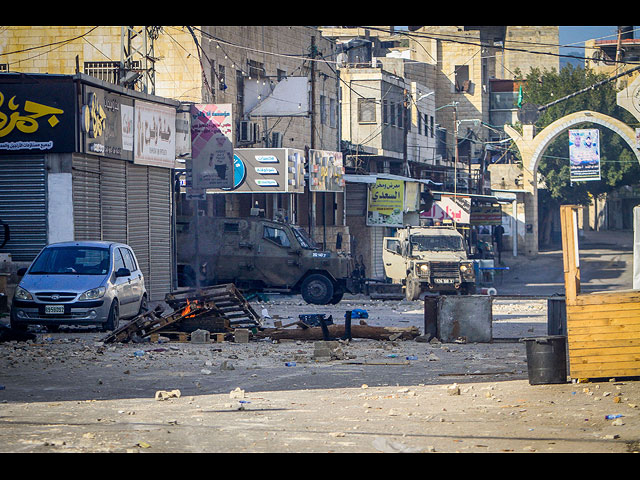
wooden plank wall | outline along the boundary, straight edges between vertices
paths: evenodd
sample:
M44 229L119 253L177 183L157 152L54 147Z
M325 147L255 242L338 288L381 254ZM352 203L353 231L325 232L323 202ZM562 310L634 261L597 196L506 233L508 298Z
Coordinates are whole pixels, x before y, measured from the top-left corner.
M580 207L572 206L562 206L561 211L567 318L567 328L570 376L575 379L585 379L610 377L640 376L640 290L580 294L580 275L574 211Z

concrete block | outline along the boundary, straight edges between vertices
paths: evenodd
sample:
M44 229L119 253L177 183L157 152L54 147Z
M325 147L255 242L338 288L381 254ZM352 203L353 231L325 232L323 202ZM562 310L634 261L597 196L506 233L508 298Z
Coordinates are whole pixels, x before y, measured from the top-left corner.
M209 343L210 339L210 332L205 330L199 329L194 331L193 331L190 336L191 343Z
M235 329L234 332L234 341L237 343L248 343L249 341L249 330L247 329Z
M453 342L461 337L470 343L490 343L492 339L492 300L490 296L461 295L459 296L441 296L438 303L437 322L437 330L439 339L443 342Z

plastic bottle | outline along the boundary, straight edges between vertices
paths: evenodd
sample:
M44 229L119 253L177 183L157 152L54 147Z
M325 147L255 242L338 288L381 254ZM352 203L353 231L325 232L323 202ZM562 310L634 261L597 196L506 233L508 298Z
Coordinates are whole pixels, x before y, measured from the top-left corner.
M289 367L296 366L296 362L287 362L286 361L285 366Z

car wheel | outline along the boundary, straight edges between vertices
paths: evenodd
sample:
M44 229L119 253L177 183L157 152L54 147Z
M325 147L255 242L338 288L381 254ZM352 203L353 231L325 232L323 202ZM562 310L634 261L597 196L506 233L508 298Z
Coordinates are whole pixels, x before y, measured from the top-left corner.
M140 315L150 310L149 309L148 299L146 295L143 295L140 305L138 315Z
M334 294L330 302L330 303L334 305L339 303L342 299L344 295L344 292L340 291L341 292L334 293Z
M312 274L303 281L301 288L301 293L303 298L307 303L325 305L330 302L334 295L334 289L332 281L324 275L320 274Z
M118 300L114 299L111 306L107 320L103 325L103 329L106 331L112 331L117 329L119 324L119 307Z
M14 330L23 332L27 330L29 328L26 324L18 322L16 319L13 311L11 311L10 314L10 328Z

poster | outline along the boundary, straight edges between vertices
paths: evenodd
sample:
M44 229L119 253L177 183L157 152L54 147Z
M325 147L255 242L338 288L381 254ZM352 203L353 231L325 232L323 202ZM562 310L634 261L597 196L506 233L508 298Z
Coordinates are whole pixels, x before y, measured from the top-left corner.
M345 183L344 176L345 170L343 164L342 152L337 152L311 149L309 152L309 172L310 190L320 192L343 192Z
M192 188L197 191L212 188L231 188L233 184L234 155L232 139L232 104L200 104L191 106L191 148Z
M404 194L404 181L398 180L382 179L378 178L375 184L369 185L366 224L369 226L376 226L399 227L403 226Z
M595 129L580 129L576 130L569 130L570 181L588 181L601 179L600 164L599 130Z

